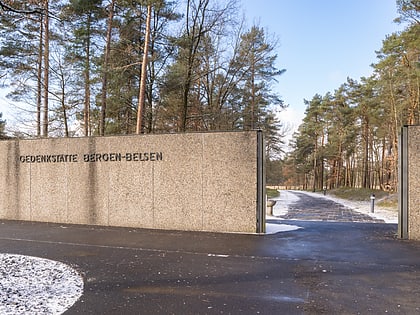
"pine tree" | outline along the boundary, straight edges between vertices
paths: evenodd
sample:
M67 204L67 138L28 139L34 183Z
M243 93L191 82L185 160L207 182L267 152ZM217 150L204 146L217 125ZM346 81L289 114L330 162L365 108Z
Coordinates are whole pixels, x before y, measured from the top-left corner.
M97 24L101 19L105 17L105 13L103 9L101 0L70 0L69 4L62 10L62 17L71 23L73 32L73 37L69 43L69 50L68 60L73 63L79 65L82 76L81 84L83 93L83 123L85 136L90 136L93 132L92 120L91 118L92 110L91 106L92 102L92 83L94 80L91 76L94 68L92 62L96 56L95 52L92 48L93 44L102 46L99 42L97 35L101 35L105 31Z
M49 44L51 33L49 29L51 12L48 0L40 0L29 3L25 1L15 1L12 6L2 2L0 6L6 12L0 16L2 37L0 54L1 58L0 65L8 74L8 81L13 83L9 97L17 101L23 102L27 102L31 113L36 112L36 135L48 137L49 117ZM41 118L41 110L44 112Z
M284 108L284 105L279 96L271 92L271 83L277 79L275 78L285 72L276 68L275 63L278 55L274 54L275 43L268 43L264 30L254 25L248 32L242 35L238 55L234 61L234 65L238 70L239 75L241 79L238 83L240 96L242 103L242 128L247 130L252 129L261 128L267 106L271 106Z

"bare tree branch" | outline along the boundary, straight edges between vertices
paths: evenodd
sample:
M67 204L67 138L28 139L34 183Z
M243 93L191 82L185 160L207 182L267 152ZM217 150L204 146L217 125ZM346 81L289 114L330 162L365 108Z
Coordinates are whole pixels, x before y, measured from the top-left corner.
M45 9L38 7L31 10L24 10L16 9L7 4L0 0L0 8L4 11L8 11L16 13L27 14L44 14Z

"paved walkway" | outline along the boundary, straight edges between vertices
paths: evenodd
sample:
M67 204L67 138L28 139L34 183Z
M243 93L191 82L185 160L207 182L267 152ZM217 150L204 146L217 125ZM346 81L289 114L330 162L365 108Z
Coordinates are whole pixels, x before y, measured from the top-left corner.
M297 225L301 229L270 235L250 235L170 231L5 221L0 221L0 252L46 258L62 262L77 270L84 279L83 296L64 314L100 314L104 315L127 314L305 314L420 314L420 242L398 240L395 236L397 229L396 224L373 223L290 220L267 220L271 224L286 224ZM342 209L331 203L321 203L321 206L312 205L314 209L322 210L317 217L323 217L332 208ZM313 204L317 200L300 198ZM4 290L4 284L0 281L0 289ZM297 201L297 195L289 197Z
M315 220L341 222L369 222L384 223L383 220L373 218L373 217L356 211L342 204L326 198L322 198L322 196L315 196L301 192L293 191L282 191L281 194L286 194L286 198L293 198L293 200L285 200L278 197L279 207L285 206L280 203L287 203L286 207L279 216L280 218L294 220L307 220L311 221ZM291 197L290 194L294 195L296 198Z

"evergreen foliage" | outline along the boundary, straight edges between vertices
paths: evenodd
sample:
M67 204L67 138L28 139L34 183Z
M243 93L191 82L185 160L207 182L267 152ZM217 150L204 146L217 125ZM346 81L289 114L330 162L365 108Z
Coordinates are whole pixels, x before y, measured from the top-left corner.
M255 25L247 29L238 18L238 1L184 0L173 1L165 0L136 1L118 0L34 0L29 2L21 0L1 0L0 5L0 69L3 80L9 84L10 98L28 104L22 117L24 123L33 127L32 136L85 136L136 133L137 113L142 113L141 133L200 131L207 130L236 130L265 129L268 141L267 153L269 158L277 158L284 148L282 126L277 114L285 107L281 99L273 90L273 84L284 71L276 68L277 56L277 41L269 38L267 31ZM152 7L148 58L144 58L148 6ZM146 71L146 82L142 84L142 98L139 94L142 72ZM142 110L138 112L139 100L144 98ZM142 68L143 59L148 63Z
M290 171L283 172L285 184L298 185L306 189L319 190L324 188L333 189L341 187L355 187L369 189L380 189L395 192L397 184L398 133L403 125L420 124L420 6L418 0L396 0L400 16L395 21L408 23L404 31L386 36L381 48L377 53L378 62L372 65L374 74L367 78L362 78L358 81L350 78L332 94L328 93L323 97L317 94L310 101L306 101L307 108L303 122L294 138L293 150L289 155L285 164Z

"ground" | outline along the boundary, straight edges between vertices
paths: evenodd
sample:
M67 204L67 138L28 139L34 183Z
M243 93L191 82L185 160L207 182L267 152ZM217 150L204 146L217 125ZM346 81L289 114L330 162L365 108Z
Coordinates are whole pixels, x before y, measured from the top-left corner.
M317 195L288 192L289 203L279 201L272 217L266 221L271 225L295 226L299 229L264 235L166 231L6 221L0 221L0 247L2 252L51 259L70 266L82 276L84 283L83 294L64 314L353 314L420 314L420 271L419 242L396 239L397 224L378 221L383 219L356 215L342 205ZM318 213L318 219L313 215L302 215L302 208ZM338 221L330 217L338 217L341 212L347 220Z

